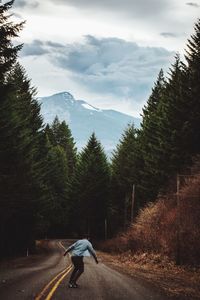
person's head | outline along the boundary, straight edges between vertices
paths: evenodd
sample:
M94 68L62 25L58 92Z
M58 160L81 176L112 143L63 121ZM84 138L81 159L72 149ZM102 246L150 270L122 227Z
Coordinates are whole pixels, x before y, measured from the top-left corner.
M89 234L87 233L82 233L80 236L81 239L85 239L90 240Z

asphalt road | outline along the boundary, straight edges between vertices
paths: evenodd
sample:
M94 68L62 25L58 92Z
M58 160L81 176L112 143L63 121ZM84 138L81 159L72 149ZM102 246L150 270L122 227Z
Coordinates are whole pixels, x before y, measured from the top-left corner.
M85 264L85 271L79 279L79 288L75 289L68 288L68 282L72 267L71 262L69 257L63 257L64 249L70 241L50 241L45 243L49 249L49 253L38 256L18 259L0 264L0 300L27 300L31 299L38 300L64 300L73 299L96 300L96 299L113 300L117 299L122 300L164 300L168 299L164 295L160 295L159 292L132 278L118 272L112 269L101 262L97 266L92 258L84 258Z

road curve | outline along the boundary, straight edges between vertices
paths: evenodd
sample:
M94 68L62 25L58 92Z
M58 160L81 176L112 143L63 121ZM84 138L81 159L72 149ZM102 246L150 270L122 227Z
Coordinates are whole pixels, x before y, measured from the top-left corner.
M61 245L61 241L49 241L47 246L51 249L49 254L35 259L28 258L8 266L1 264L0 267L0 300L7 300L66 300L70 299L98 300L102 299L107 300L150 300L168 300L166 296L160 294L153 289L148 288L132 278L122 274L100 262L97 266L92 258L84 258L85 262L85 271L79 280L79 288L75 289L68 288L68 281L72 269L70 259L63 257L64 248L70 243L64 240Z

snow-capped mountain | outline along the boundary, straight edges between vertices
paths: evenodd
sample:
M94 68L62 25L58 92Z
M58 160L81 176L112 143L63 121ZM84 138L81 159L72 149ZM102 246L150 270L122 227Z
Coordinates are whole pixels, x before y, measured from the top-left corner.
M45 123L51 124L57 115L60 121L65 120L69 126L71 130L77 146L80 150L87 142L93 131L96 135L101 142L105 150L108 154L112 152L118 142L122 134L128 123L134 122L135 127L139 127L140 119L118 112L114 110L102 110L91 105L83 100L75 100L71 94L67 92L63 92L47 97L42 97L38 98L38 101L41 105L41 113L43 116Z

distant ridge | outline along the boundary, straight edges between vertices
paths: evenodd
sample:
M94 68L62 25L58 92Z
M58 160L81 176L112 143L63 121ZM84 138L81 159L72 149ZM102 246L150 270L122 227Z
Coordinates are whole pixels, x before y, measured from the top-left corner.
M88 139L94 131L96 135L101 142L107 154L110 155L113 150L116 146L124 130L129 123L134 123L135 127L139 127L141 120L117 111L113 110L103 110L98 108L91 105L87 102L83 100L77 100L68 92L61 92L51 96L38 98L38 101L41 105L41 113L43 116L45 123L52 123L56 115L57 115L60 121L65 120L69 126L71 130L77 146L79 149L86 145Z

